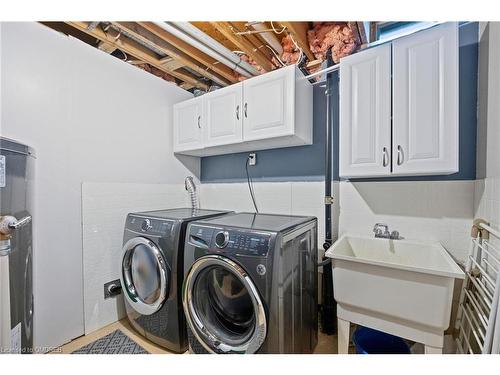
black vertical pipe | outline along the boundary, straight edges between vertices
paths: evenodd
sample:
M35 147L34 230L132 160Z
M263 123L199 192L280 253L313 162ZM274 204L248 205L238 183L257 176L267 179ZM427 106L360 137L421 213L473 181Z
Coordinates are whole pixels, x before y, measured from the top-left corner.
M333 144L334 124L338 118L338 72L331 72L327 74L326 83L326 123L326 139L325 156L326 160L325 167L325 242L323 246L325 250L329 248L333 242L332 235L332 205L333 201L332 192L332 176L333 154ZM336 305L333 294L333 283L331 262L323 266L322 291L321 322L321 332L328 334L333 334L337 332ZM328 67L332 66L331 52L327 55Z

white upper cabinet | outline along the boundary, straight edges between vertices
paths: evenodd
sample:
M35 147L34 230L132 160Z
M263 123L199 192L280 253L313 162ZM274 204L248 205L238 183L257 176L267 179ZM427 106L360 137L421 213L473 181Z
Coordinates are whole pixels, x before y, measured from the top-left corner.
M340 177L364 177L450 174L458 171L459 131L458 118L458 23L446 23L340 59Z
M245 119L244 134L245 140L253 140L270 138L280 136L292 135L294 131L294 94L295 78L294 71L295 67L291 66L268 73L244 82L244 97L243 110Z
M174 106L174 152L197 156L203 156L313 144L313 99L312 84L304 76L296 66L292 65L244 81L203 95L199 97Z
M173 105L173 124L174 152L180 152L188 150L203 149L203 127L202 120L203 104L201 96Z
M243 132L242 127L243 123L242 92L242 84L240 83L214 91L210 95L206 95L204 107L205 128L205 147L236 143L243 141Z
M381 176L390 175L391 125L391 45L384 45L379 47L366 50L342 59L340 65L340 120L342 125L339 132L340 142L340 162L339 169L340 175L345 177L372 176Z
M458 113L458 28L456 23L449 23L397 40L393 44L393 174L446 174L458 171L458 144L459 138Z

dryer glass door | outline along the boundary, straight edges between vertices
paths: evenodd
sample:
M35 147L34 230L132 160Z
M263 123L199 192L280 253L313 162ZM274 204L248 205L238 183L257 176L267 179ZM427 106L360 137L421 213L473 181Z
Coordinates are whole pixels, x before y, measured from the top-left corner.
M210 255L198 259L193 265L186 278L183 299L184 307L188 322L195 337L209 352L218 353L254 353L259 349L265 339L266 331L266 320L264 307L258 292L253 282L243 269L234 262L222 256L216 255Z
M121 283L124 290L124 295L128 303L138 312L144 315L149 315L159 310L164 301L167 296L167 286L168 276L166 264L162 255L157 246L147 238L137 237L128 241L124 246L120 265L122 270L121 275Z

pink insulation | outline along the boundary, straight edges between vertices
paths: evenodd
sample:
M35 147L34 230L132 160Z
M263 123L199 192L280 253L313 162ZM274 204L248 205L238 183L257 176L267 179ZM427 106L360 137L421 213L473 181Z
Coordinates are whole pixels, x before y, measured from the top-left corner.
M246 62L250 64L252 66L261 74L265 73L265 70L259 65L251 58L248 55L244 54L240 54L240 56L241 60ZM248 78L234 71L234 76L241 82Z
M355 34L351 29L346 22L314 22L313 28L308 31L308 38L311 51L315 56L318 59L322 61L326 59L326 54L330 48L332 53L332 58L335 63L339 62L341 57L347 56L351 54L357 49L358 45Z
M300 56L300 51L296 46L293 41L290 35L286 35L281 41L282 46L283 48L283 52L280 57L281 61L287 65L289 65L293 64L297 62ZM279 62L277 65L280 66Z

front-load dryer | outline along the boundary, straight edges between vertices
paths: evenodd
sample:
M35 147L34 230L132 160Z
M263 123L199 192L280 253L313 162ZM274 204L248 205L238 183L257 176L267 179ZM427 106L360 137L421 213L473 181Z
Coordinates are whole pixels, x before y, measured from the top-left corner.
M309 217L240 213L190 223L187 228L185 251L185 277L183 291L183 304L187 322L190 351L194 353L312 353L317 343L318 328L317 311L317 218Z
M181 291L183 277L183 260L184 242L187 224L193 220L202 219L224 215L229 212L199 209L179 208L156 211L133 213L128 214L125 225L122 253L120 259L120 277L128 319L136 330L148 339L174 352L185 352L188 346L185 319L182 308Z

